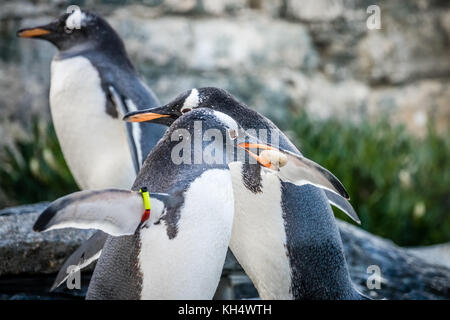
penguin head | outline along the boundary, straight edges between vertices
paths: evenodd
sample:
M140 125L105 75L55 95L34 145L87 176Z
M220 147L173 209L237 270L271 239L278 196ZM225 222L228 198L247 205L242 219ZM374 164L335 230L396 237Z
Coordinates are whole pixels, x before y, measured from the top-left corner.
M231 95L225 90L213 87L204 87L202 88L195 88L182 93L167 104L160 107L149 109L131 112L125 115L124 120L131 122L150 122L157 123L169 126L177 119L183 115L195 109L202 108L206 108L222 112L235 108L241 104Z
M173 162L177 164L191 164L194 158L194 164L226 165L235 161L264 165L258 158L254 158L248 151L248 146L268 146L247 132L231 117L224 113L208 108L196 108L191 111L187 112L176 119L166 132L165 136L161 140L164 147L169 149Z
M215 128L220 130L223 137L227 137L227 152L231 149L236 156L233 161L256 163L268 168L272 168L272 164L276 162L277 166L286 164L285 158L282 153L286 151L279 148L279 146L271 145L260 140L243 129L229 114L233 115L239 112L243 105L235 98L225 90L213 87L205 87L191 89L179 95L169 103L160 107L136 111L128 113L124 116L124 121L135 122L150 122L157 123L169 126L168 134L176 130L181 126L186 125L194 119L202 120L203 124L203 135L207 129ZM250 152L249 148L258 148L257 153ZM239 152L243 150L247 152L250 158L248 158L246 153Z
M123 43L117 34L105 20L92 12L79 10L75 10L71 13L64 13L57 19L45 25L22 29L17 31L17 36L24 38L33 38L45 40L50 42L54 45L61 51L65 51L76 48L81 50L102 48L106 49L115 47L120 50L124 50Z
M180 130L186 130L192 137L196 132L201 130L197 136L203 138L207 134L208 130L214 130L223 137L223 142L228 141L235 141L239 135L244 135L245 131L241 128L235 120L229 116L223 113L205 108L200 108L192 110L191 112L183 114L173 122L166 134L171 135Z

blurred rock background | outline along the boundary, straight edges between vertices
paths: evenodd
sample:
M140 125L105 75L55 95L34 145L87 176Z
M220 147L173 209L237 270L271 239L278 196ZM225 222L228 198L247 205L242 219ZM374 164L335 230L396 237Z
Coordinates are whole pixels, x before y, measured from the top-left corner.
M357 121L364 116L373 117L385 111L393 121L404 123L415 134L424 135L427 121L432 116L440 132L449 126L450 112L448 103L450 99L449 81L450 69L449 49L450 29L450 13L448 1L430 0L396 1L334 0L297 1L291 0L134 0L73 1L51 0L13 1L5 0L0 4L1 86L1 121L2 134L7 140L19 134L22 123L33 114L48 116L47 103L49 64L55 51L48 43L17 39L14 32L19 28L50 20L60 14L71 4L102 13L124 39L130 56L146 80L164 103L182 90L197 86L213 85L223 87L281 124L285 124L291 114L303 109L320 118L337 117ZM374 3L381 8L381 30L369 30L365 23L370 15L365 9Z
M50 123L48 101L50 62L56 50L47 42L15 38L15 31L20 28L47 22L61 14L71 3L105 16L122 37L130 56L136 67L162 102L166 102L182 91L195 87L214 86L226 89L246 103L269 117L289 134L305 154L334 172L348 188L364 229L392 240L401 245L417 246L450 241L450 3L445 0L390 1L386 0L316 0L306 1L284 0L129 0L75 1L53 0L13 1L3 0L0 7L0 207L50 200L77 189L65 165ZM371 14L366 11L371 4L381 8L381 30L368 30L366 22Z

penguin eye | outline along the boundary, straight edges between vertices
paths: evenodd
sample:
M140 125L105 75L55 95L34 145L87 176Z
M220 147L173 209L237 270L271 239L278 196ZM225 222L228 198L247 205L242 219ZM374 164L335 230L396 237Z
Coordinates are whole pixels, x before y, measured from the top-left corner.
M183 114L184 114L192 110L192 109L188 107L184 107L179 111Z
M238 136L238 134L236 130L234 129L229 129L228 131L229 137L230 135L231 140L235 140Z
M64 28L64 32L67 34L69 34L73 33L74 29L72 29L68 28L65 24Z

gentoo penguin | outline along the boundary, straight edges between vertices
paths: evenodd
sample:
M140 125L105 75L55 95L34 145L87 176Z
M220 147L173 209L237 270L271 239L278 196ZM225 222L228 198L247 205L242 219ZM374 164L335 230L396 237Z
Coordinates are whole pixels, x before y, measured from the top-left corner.
M54 57L51 65L50 108L55 129L66 161L80 189L123 188L130 188L143 161L149 152L162 136L165 130L163 126L155 124L150 125L126 124L121 120L123 113L159 105L158 100L152 92L141 80L128 57L123 43L119 36L103 18L91 12L77 10L70 14L64 14L57 20L46 25L19 30L16 35L25 38L43 39L50 42L60 50ZM67 279L66 269L70 265L77 265L81 268L86 266L99 257L107 234L98 232L78 248L66 262L58 275L52 289Z
M347 197L346 189L337 188L337 193L315 181L319 188L309 184L297 185L299 170L307 177L317 178L320 173L327 178L333 177L318 166L309 167L309 161L297 166L298 171L282 173L269 167L267 171L260 166L239 162L233 162L229 164L232 177L235 201L235 213L230 248L256 287L261 298L266 299L367 299L356 290L351 280L345 258L341 238L331 209L326 200L325 191L342 199ZM128 114L125 119L134 121L138 120L175 119L181 115L205 108L216 109L222 105L222 109L234 110L236 100L221 89L205 88L185 93L161 108ZM243 125L237 121L245 130L250 129L253 121L257 128L273 128L273 124L267 120L266 125L255 123L262 118L256 113L247 113ZM302 155L291 152L293 148L288 140L280 134L280 149L285 154L294 154L302 161ZM266 163L257 155L253 154L264 167ZM247 110L238 106L238 111L244 112ZM281 159L281 166L285 166L285 159ZM248 152L252 145L245 145ZM233 112L227 112L234 119ZM158 114L164 115L158 119ZM283 178L283 174L289 175Z
M233 192L230 173L226 161L187 161L177 164L171 160L175 151L189 157L194 156L197 148L204 149L213 147L225 156L227 151L226 145L217 139L201 140L199 145L191 142L199 132L201 139L208 130L215 130L224 137L232 130L237 130L237 125L230 117L215 111L199 109L175 121L147 158L135 181L131 191L117 190L84 191L67 196L52 203L36 222L34 229L38 231L69 227L101 229L109 235L97 264L88 289L87 299L211 299L219 281L231 234L234 208ZM152 207L149 219L141 223L144 208L138 190L144 186L149 189ZM182 151L177 149L181 142L187 147ZM203 127L197 128L198 122Z
M264 129L267 135L266 141L277 140L276 143L280 148L301 156L300 152L296 147L278 127L266 117L242 103L226 91L222 89L211 87L205 87L186 91L164 106L131 112L126 115L125 120L129 121L133 123L146 121L170 126L173 121L185 113L197 108L209 108L226 114L233 118L244 130L253 130L256 132ZM343 197L327 189L323 189L329 202L344 212L353 220L359 224L360 221L355 211L347 200L348 195Z
M59 49L51 64L50 109L57 136L65 158L74 177L81 189L96 189L109 187L130 188L146 156L164 133L164 127L159 125L125 125L121 119L124 113L159 105L158 100L152 92L141 80L128 57L123 43L119 36L105 20L96 14L87 11L75 10L72 14L65 13L57 20L45 25L18 30L17 35L23 38L43 39L50 42Z

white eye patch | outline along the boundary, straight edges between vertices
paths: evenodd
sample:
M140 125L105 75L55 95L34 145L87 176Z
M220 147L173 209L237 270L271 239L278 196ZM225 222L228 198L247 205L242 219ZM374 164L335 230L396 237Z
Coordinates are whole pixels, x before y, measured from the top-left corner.
M183 106L180 111L184 114L183 110L186 109L191 109L196 108L199 104L200 100L199 97L199 93L197 89L192 89L190 94L189 95L185 100ZM185 112L187 111L191 111L189 110L185 110Z
M221 122L225 125L230 129L235 132L237 138L238 135L239 127L237 123L234 119L227 115L221 112L217 111L213 111L214 114L217 118Z

